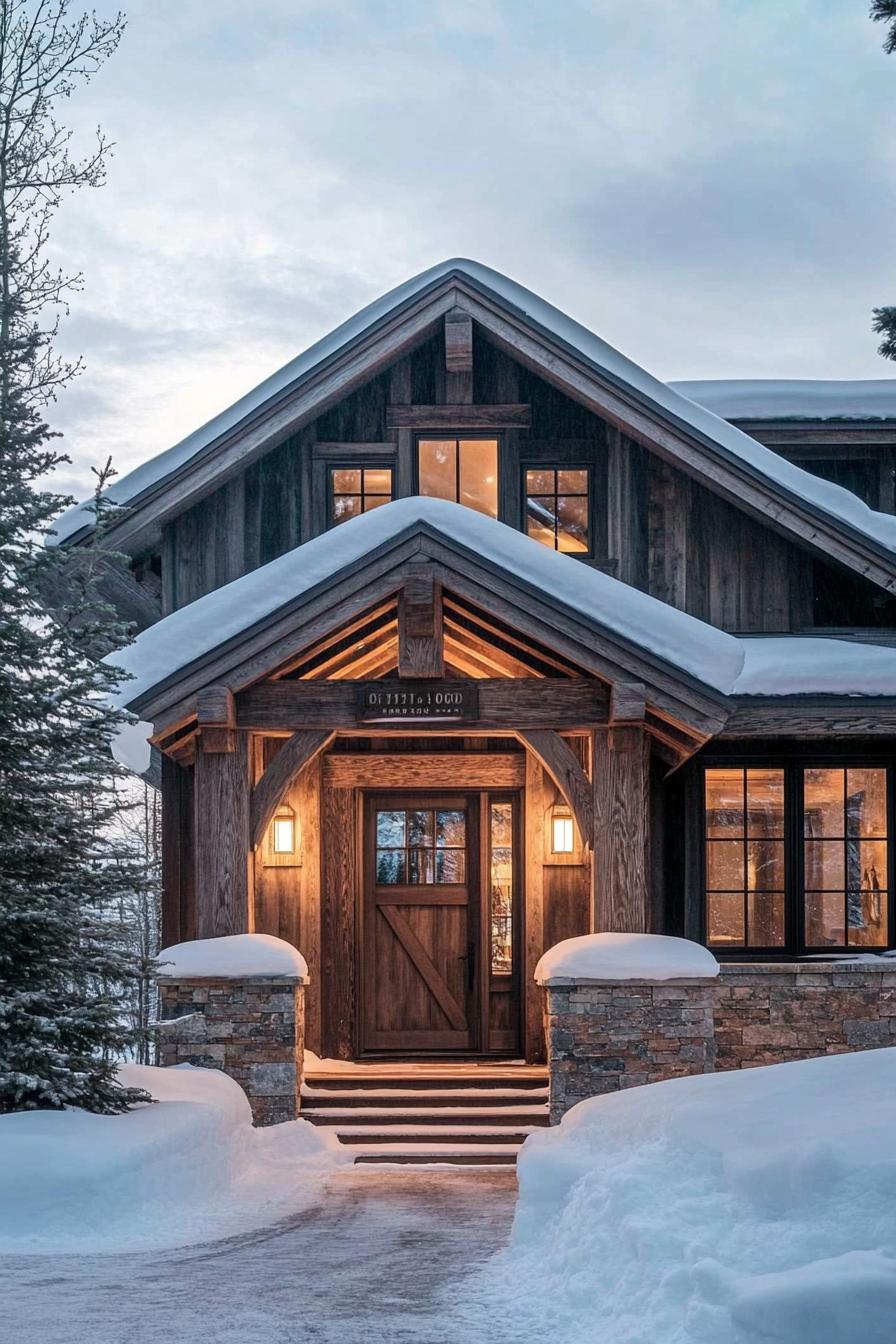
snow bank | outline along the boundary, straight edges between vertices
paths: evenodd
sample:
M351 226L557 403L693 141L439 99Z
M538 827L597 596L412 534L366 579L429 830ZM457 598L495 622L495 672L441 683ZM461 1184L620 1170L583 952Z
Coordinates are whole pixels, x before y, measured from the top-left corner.
M497 297L556 340L568 346L611 383L633 391L648 406L665 413L780 486L786 492L804 500L891 549L896 549L896 517L873 511L854 494L833 483L814 476L765 447L677 388L658 380L577 321L503 274L469 259L452 258L422 272L367 306L190 436L117 481L109 493L118 505L130 503L159 485L222 436L286 396L294 394L313 371L389 313L400 308L454 272ZM57 543L92 525L91 507L82 503L67 511L55 524Z
M708 949L694 942L676 937L646 934L609 932L579 936L562 941L545 952L536 967L535 980L541 985L579 978L611 981L624 980L660 980L714 977L719 974L719 964Z
M326 1174L351 1160L350 1153L302 1119L268 1128L252 1128L250 1106L240 1087L223 1072L183 1066L169 1069L125 1064L118 1072L123 1084L146 1088L158 1101L119 1116L98 1116L81 1110L21 1112L0 1117L0 1253L110 1252L180 1246L272 1224L317 1201Z
M669 383L669 387L715 414L726 419L746 420L779 419L806 420L896 420L896 378L863 380L742 379L677 381Z
M242 934L185 942L162 949L156 960L159 975L163 978L193 977L240 978L256 976L295 976L307 982L308 970L304 957L292 944L273 935L261 934Z
M891 1344L896 1329L896 1049L885 1049L662 1082L593 1099L576 1106L556 1129L539 1131L526 1141L519 1162L520 1199L510 1247L481 1273L467 1296L494 1320L507 1312L520 1339L544 1333L577 1344L603 1339L618 1344L796 1344Z
M896 648L847 640L828 638L782 636L741 639L746 660L734 688L734 693L747 695L830 694L865 696L896 695Z
M132 675L120 690L120 703L129 705L159 682L282 607L312 593L320 585L343 573L352 573L370 553L421 529L490 562L498 572L538 589L551 607L565 610L631 641L716 689L729 692L742 668L744 653L739 640L568 556L550 549L513 528L459 504L435 498L411 497L393 502L352 519L176 611L140 633L133 643L106 659Z

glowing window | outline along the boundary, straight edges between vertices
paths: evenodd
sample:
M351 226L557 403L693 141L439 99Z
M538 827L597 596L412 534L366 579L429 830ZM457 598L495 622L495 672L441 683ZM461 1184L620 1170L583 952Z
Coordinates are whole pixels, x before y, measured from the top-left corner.
M555 467L526 470L526 527L529 536L556 550L568 553L588 554L591 550L590 488L590 472L588 468L570 469Z
M418 443L418 465L419 493L424 496L440 498L458 502L494 518L498 516L498 439L471 439L446 438L442 439L421 439Z

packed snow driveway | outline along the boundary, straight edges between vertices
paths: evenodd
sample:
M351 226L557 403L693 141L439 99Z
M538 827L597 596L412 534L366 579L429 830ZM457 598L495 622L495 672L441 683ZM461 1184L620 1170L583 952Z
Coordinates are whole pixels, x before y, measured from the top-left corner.
M466 1320L459 1330L450 1319L450 1301L464 1296L463 1279L508 1240L517 1186L513 1173L440 1173L348 1170L330 1176L320 1204L271 1230L186 1249L133 1255L0 1258L0 1288L6 1337L20 1344L190 1344L332 1344L446 1344L503 1344L517 1338L509 1327L505 1337L494 1320Z

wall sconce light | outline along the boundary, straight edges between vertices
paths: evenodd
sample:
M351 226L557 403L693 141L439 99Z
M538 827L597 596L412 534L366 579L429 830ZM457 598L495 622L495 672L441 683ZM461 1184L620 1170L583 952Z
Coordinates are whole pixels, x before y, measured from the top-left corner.
M566 804L555 804L551 809L550 827L551 831L551 852L555 854L571 854L574 850L574 825L571 810Z
M297 821L295 811L286 804L281 804L275 812L272 824L272 850L275 855L286 855L295 854L297 849Z

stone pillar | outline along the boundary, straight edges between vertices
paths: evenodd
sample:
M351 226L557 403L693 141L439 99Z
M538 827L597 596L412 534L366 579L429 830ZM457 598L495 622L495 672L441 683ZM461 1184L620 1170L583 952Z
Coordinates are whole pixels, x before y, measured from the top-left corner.
M598 1095L681 1076L713 1072L715 1060L714 1027L714 978L653 981L557 978L545 981L545 1021L549 1074L551 1124L556 1124L578 1102Z
M161 1006L160 1045L161 1063L166 1066L187 1063L198 1067L222 1069L240 1085L248 1096L255 1125L270 1125L298 1118L304 1046L304 983L296 976L248 976L241 978L179 977L158 978Z

